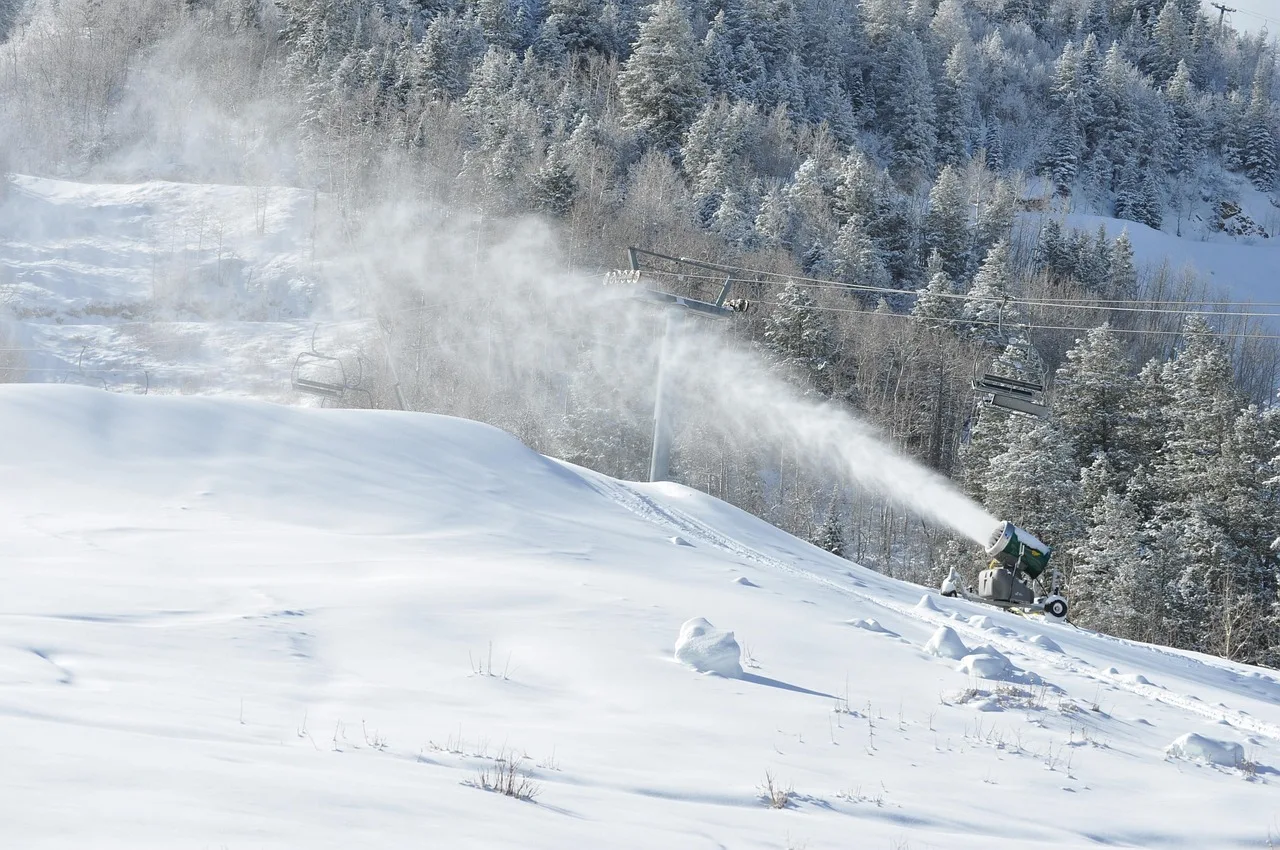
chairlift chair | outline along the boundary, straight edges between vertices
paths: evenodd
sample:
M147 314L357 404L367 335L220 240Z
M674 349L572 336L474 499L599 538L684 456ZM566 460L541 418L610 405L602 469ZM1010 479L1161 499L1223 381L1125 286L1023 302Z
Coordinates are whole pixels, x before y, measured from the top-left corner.
M318 396L324 399L338 400L350 390L356 388L349 382L342 360L336 356L321 354L315 350L315 337L318 326L313 331L310 350L299 354L295 361L291 375L291 383L293 390Z
M978 399L988 406L998 408L1017 415L1047 419L1050 411L1044 400L1045 371L1038 354L1029 341L1022 341L1011 338L1003 326L1003 305L997 316L997 331L1006 348L1019 348L1031 353L1036 364L1036 373L1031 380L1003 376L989 371L980 376L975 372L971 385Z

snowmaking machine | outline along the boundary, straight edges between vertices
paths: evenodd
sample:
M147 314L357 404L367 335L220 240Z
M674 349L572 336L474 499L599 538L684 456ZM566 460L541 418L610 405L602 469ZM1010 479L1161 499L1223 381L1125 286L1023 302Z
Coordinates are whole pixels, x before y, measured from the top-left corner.
M1059 619L1067 617L1068 601L1060 595L1057 569L1048 569L1052 549L1026 530L1006 521L994 528L985 550L993 558L987 568L979 573L977 589L968 588L953 567L942 584L941 593L945 596L958 597L1003 608L1042 612ZM1042 580L1047 572L1049 581L1047 592Z

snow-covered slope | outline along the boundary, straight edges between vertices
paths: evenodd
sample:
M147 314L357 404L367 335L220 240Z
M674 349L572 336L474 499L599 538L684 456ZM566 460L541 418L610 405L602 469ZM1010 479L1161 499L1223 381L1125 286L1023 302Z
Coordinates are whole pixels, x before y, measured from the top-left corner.
M57 381L131 390L289 397L289 368L317 330L318 348L342 353L372 326L350 309L336 311L346 322L334 322L333 296L323 285L323 268L312 255L317 199L307 192L283 187L245 187L155 182L136 184L91 184L16 175L0 195L0 308L18 320L5 345L20 357L0 357L0 380Z
M1280 303L1280 238L1242 242L1231 241L1226 237L1214 241L1183 238L1151 228L1140 223L1095 215L1073 214L1066 216L1066 222L1071 228L1095 231L1102 225L1112 238L1127 230L1134 247L1135 259L1142 265L1152 269L1166 263L1174 274L1184 269L1191 269L1207 283L1209 292L1219 291L1238 301L1271 304Z
M868 847L1257 847L1280 831L1280 686L1270 672L1118 640L941 598L830 556L720 502L677 486L620 483L537 455L490 426L429 415L291 408L229 399L148 398L66 387L0 386L0 570L0 720L6 744L0 789L4 844L17 847ZM747 649L741 679L699 673L671 658L683 623L701 616ZM498 756L515 756L542 793L526 803L473 787ZM786 809L770 809L759 798L766 774L795 793ZM1236 750L1253 766L1213 765L1197 758Z

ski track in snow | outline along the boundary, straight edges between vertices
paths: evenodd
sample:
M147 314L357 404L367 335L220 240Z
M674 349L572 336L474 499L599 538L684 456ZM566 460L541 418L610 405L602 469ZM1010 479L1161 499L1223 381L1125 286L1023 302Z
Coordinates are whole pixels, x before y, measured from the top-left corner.
M1280 741L1280 726L1257 719L1233 710L1222 710L1152 685L1139 683L1086 666L1072 663L1065 654L1042 649L1019 635L1011 638L996 630L979 629L967 622L900 604L860 591L838 581L824 577L761 552L719 532L705 523L676 508L660 505L653 499L622 482L586 472L587 481L601 494L643 519L714 547L737 558L808 581L914 620L936 626L945 625L980 643L990 644L1006 652L1027 657L1039 664L1125 690L1145 699L1172 706L1214 723L1225 722L1233 727ZM1163 648L1150 646L1150 650L1185 663L1211 666ZM1119 643L1114 637L1093 633L1093 638ZM1233 672L1215 668L1224 674Z

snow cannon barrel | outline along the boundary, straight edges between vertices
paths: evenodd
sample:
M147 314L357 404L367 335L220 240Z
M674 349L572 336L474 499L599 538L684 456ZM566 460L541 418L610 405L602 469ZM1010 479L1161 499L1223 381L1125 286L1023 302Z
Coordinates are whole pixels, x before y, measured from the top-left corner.
M1047 569L1052 550L1029 532L1008 521L1001 523L992 533L985 551L996 561L1007 568L1021 568L1032 580L1038 577Z

